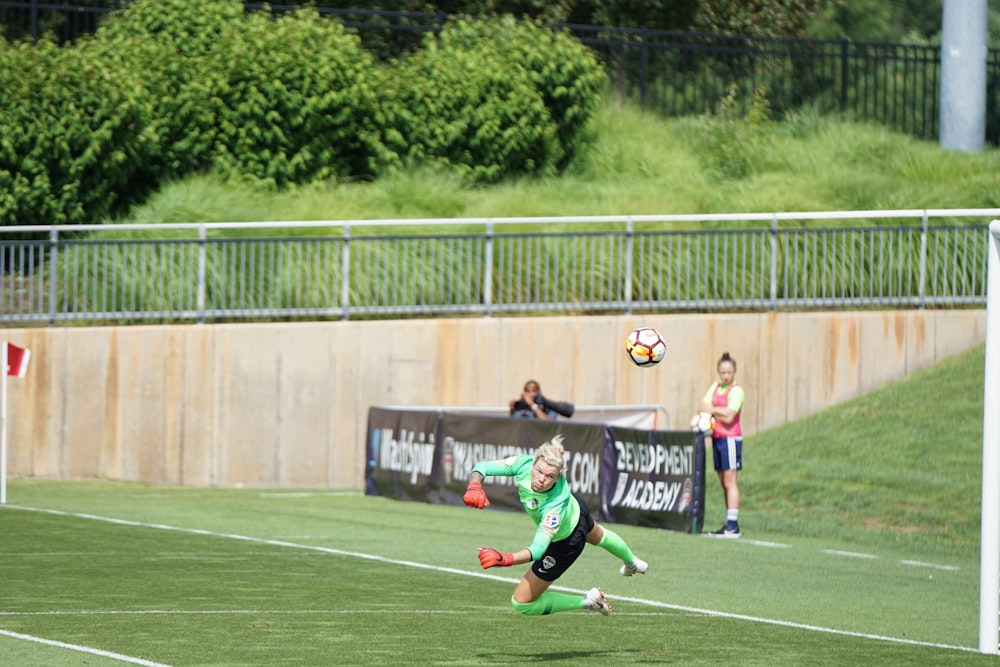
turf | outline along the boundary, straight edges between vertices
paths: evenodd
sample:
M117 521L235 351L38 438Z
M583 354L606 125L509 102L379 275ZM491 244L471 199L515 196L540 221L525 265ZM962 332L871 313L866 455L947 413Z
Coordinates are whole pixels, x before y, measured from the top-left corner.
M865 558L838 552L836 542L779 536L781 547L758 540L725 541L628 526L616 528L652 566L649 575L620 578L614 558L592 548L560 583L572 591L602 585L615 609L611 617L575 611L543 618L524 618L513 613L508 602L517 571L478 569L474 548L481 542L516 548L531 532L519 514L407 503L355 495L308 494L253 490L206 490L114 484L17 481L10 487L14 503L0 511L4 591L0 629L170 665L569 664L599 660L608 665L667 664L817 665L996 664L967 650L904 643L910 641L967 648L976 646L977 563L971 556L917 566L902 564L921 555L892 549L872 550ZM0 637L0 656L16 650L35 664L95 664L93 655Z
M625 525L614 527L651 566L647 575L622 579L615 558L592 546L559 583L561 589L580 592L601 585L615 609L609 618L583 611L529 619L513 613L508 599L524 568L480 570L475 554L480 543L511 551L526 544L533 528L521 513L398 502L353 491L181 488L96 481L12 480L0 516L0 665L519 665L532 663L626 665L998 665L1000 657L978 654L979 539L978 535L983 353L981 348L803 421L747 438L742 540L722 540ZM721 518L721 492L708 488L708 516Z

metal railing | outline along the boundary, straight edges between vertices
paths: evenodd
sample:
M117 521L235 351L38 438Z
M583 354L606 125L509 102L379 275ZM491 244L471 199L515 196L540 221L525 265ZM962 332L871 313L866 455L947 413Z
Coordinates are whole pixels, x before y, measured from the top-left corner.
M71 324L277 319L359 319L531 313L574 314L834 308L887 308L980 307L986 303L988 222L1000 209L943 209L845 212L527 218L36 226L0 228L0 252L5 270L0 279L0 323Z

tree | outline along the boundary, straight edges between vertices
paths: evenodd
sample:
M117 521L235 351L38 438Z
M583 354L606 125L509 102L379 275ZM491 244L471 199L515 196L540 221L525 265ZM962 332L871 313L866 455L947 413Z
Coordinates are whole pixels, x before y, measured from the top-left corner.
M684 31L716 32L765 36L801 37L808 23L819 14L821 8L829 0L441 0L434 2L419 0L385 0L376 5L362 0L320 0L319 5L329 7L407 11L441 11L446 13L478 16L509 14L519 18L527 17L547 22Z
M707 0L699 3L691 28L699 32L778 37L805 37L806 28L821 11L826 2L822 0Z

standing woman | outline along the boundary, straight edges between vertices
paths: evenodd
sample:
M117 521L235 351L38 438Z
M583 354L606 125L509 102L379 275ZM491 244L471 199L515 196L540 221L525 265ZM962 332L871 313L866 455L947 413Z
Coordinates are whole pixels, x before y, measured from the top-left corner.
M715 425L712 436L713 463L724 493L726 508L726 522L722 528L709 534L716 537L739 538L741 534L738 521L740 500L740 493L738 485L738 473L742 468L742 447L743 441L740 416L745 397L743 389L735 383L736 361L725 351L717 363L718 381L713 383L703 398L699 411L712 414L715 419Z

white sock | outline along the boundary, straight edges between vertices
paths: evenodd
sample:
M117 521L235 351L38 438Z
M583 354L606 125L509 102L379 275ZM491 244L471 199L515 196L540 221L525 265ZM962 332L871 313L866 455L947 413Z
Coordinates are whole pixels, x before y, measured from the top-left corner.
M730 523L737 524L738 522L739 509L727 509L727 522Z

